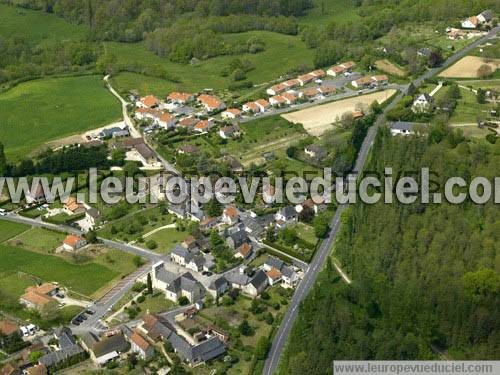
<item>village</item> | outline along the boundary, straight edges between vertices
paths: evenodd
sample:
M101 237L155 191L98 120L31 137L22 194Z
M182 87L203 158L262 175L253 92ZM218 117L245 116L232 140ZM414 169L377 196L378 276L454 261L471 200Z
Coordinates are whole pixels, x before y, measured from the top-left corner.
M113 271L95 290L83 291L81 285L99 276L90 271L77 283L51 280L19 281L23 291L17 301L19 309L29 311L29 315L0 314L0 353L9 359L2 367L2 374L48 374L69 368L75 371L124 369L131 372L139 363L151 373L166 374L174 370L196 368L209 374L223 373L230 368L243 374L267 357L273 337L295 293L308 273L315 255L329 235L338 207L321 196L306 196L301 204L275 204L278 187L273 185L258 192L258 199L251 206L236 202L224 205L217 202L202 204L189 200L179 204L168 203L166 191L147 189L158 200L159 204L89 204L78 199L76 193L90 194L85 188L76 191L64 202L48 203L40 184L27 192L22 204L1 207L0 216L15 226L13 236L0 239L1 244L21 248L76 265L103 264ZM174 176L203 175L203 163L225 166L233 176L240 176L250 169L274 177L279 176L271 163L281 157L317 174L321 167L335 160L327 146L354 132L361 123L365 133L394 97L401 93L402 99L386 113L387 127L393 136L409 136L424 133L432 119L443 114L453 116L463 94L481 104L481 113L475 113L471 126L489 141L498 136L498 91L492 86L461 81L449 70L458 68L453 65L416 88L413 83L377 68L363 69L354 61L340 61L333 66L278 80L265 88L266 96L247 102L224 102L211 88L195 93L171 92L162 97L129 93L124 98L105 80L107 87L123 104L123 121L81 134L81 142L53 149L55 153L73 149L83 149L90 154L103 152L106 163L101 177L157 176L162 181ZM249 146L251 127L266 119L286 121L284 146L258 147L249 155L235 153ZM445 33L450 41L486 37L495 16L490 10L462 21L460 28L450 27ZM499 61L474 61L471 78L486 79L497 73ZM70 311L65 320L43 322L47 316L60 316L62 311ZM417 55L429 62L434 51L422 48ZM267 138L275 136L264 131L262 142L281 141ZM481 52L494 44L480 44ZM324 133L331 137L330 143L323 142Z

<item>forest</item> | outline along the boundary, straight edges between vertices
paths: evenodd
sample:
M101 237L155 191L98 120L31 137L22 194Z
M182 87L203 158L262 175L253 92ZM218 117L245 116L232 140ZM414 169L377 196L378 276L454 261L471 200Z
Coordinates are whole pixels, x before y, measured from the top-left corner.
M352 281L351 286L342 282L330 259L311 292L302 304L286 350L281 361L280 374L331 374L331 362L335 359L470 359L495 359L500 357L500 272L499 254L500 232L499 207L492 202L482 205L467 201L461 205L443 204L356 204L348 210L333 254ZM427 137L392 138L387 129L380 129L377 135L368 169L383 174L385 166L393 167L393 175L428 167L436 174L435 180L442 185L448 176L463 176L467 181L476 176L484 176L492 181L500 166L500 147L483 141L468 141L458 132L437 124L431 128Z

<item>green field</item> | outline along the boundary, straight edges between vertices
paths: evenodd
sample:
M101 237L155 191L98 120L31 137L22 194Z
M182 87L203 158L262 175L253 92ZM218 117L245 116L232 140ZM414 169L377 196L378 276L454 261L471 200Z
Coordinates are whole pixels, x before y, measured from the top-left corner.
M37 42L46 39L63 40L80 39L86 36L86 28L82 26L76 26L69 23L54 15L27 9L8 6L4 4L0 4L0 35L9 36L15 35L30 41Z
M146 49L142 43L132 44L109 42L105 43L106 51L116 56L120 66L126 69L127 66L163 66L170 75L176 77L180 82L173 82L145 77L139 74L122 73L113 79L120 90L136 90L143 94L150 92L164 95L173 90L197 91L207 88L219 90L226 89L231 82L231 77L222 77L221 72L234 58L245 58L251 61L256 68L247 73L247 78L255 84L264 83L276 79L282 74L300 65L313 65L313 51L306 48L305 44L298 37L263 31L254 31L236 34L226 34L223 38L229 42L245 41L252 37L257 37L265 42L265 51L255 54L221 56L202 61L195 65L174 63L164 58L159 57Z
M0 221L0 243L1 243L26 231L31 227L25 225L12 222L4 221Z
M314 0L314 7L306 13L308 14L298 20L300 24L315 26L325 26L332 22L338 22L355 21L360 18L357 12L357 8L352 0Z
M21 84L4 93L0 94L0 137L6 148L7 157L13 158L25 156L31 152L41 148L46 142L82 132L108 124L120 118L120 106L118 101L104 88L101 77L94 76L42 79Z
M16 238L9 241L9 245L25 248L32 251L44 253L53 253L57 247L61 246L66 234L61 233L39 228L33 228L17 236Z
M45 255L33 252L17 247L0 245L0 256L2 260L0 264L0 273L14 271L20 271L37 277L48 282L55 281L75 291L89 296L106 284L111 280L119 275L119 273L108 268L94 263L80 264L72 264L57 256Z

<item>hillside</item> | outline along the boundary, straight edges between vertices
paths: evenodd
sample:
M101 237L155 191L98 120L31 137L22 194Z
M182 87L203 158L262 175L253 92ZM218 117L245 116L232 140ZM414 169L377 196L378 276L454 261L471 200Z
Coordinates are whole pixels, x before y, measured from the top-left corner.
M322 374L331 372L331 360L339 359L439 359L438 352L451 359L494 359L500 356L500 324L497 318L500 313L499 242L500 224L498 207L491 203L482 206L467 202L460 205L383 204L367 205L359 203L352 207L346 217L334 254L353 281L350 287L344 284L330 263L322 273L314 288L302 305L282 362L280 374ZM500 164L499 146L467 141L456 133L440 134L434 133L428 138L401 139L381 130L377 136L369 169L383 173L385 166L393 166L395 176L401 171L417 170L425 166L436 172L441 184L448 176L484 176L492 180Z

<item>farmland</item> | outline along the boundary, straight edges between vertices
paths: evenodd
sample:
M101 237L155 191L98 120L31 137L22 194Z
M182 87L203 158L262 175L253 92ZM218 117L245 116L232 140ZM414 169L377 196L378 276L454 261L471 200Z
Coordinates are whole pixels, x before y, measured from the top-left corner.
M2 120L0 127L0 137L6 148L7 157L13 158L25 156L34 150L39 150L46 142L105 125L120 118L120 107L118 102L103 86L101 78L97 76L83 76L75 77L42 79L21 84L4 93L0 94L0 116Z
M473 56L466 56L447 69L440 73L440 77L451 78L478 78L478 70L481 66L485 64L491 67L493 72L500 67L500 59L484 59L479 57Z
M397 91L391 89L383 91L377 92L370 94L338 101L282 115L284 118L293 123L299 123L303 125L307 132L312 135L319 136L332 127L332 124L345 113L351 112L355 111L358 105L362 105L369 106L375 101L382 103L391 97Z
M255 31L243 33L223 35L227 42L245 41L251 38L258 38L265 42L265 51L255 54L221 56L201 61L194 65L174 63L165 58L160 57L147 50L142 43L129 44L110 42L105 44L106 51L116 56L118 64L121 68L126 70L129 66L152 67L159 66L165 68L170 76L174 77L176 82L146 78L140 74L121 73L113 79L120 91L136 90L143 95L151 90L159 94L166 94L172 90L180 90L196 92L206 88L212 88L218 90L226 89L233 80L229 77L223 77L221 72L236 58L245 58L252 62L254 69L247 73L247 78L255 84L271 81L301 64L313 66L312 53L298 37L263 31Z
M377 69L381 70L389 74L394 75L400 77L405 77L408 73L400 67L386 59L382 59L384 60L379 60L375 62L375 67L376 65Z
M1 223L0 221L0 243L1 243L28 230L29 228L30 227L24 225L6 221L2 221Z
M81 26L76 26L69 23L54 15L32 10L8 6L4 4L0 4L0 35L4 35L8 36L14 34L27 40L34 42L51 39L57 40L82 39L86 34L86 29Z
M300 18L300 23L304 25L321 26L325 26L332 22L356 21L360 18L359 16L354 2L350 0L314 0L315 7L309 10L306 15Z

